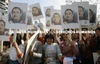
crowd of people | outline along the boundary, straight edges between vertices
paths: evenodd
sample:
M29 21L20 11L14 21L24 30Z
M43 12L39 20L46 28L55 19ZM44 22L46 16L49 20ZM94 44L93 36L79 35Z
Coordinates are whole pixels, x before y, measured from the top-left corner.
M83 38L79 39L79 33L74 33L70 35L71 34L65 33L55 33L54 30L47 31L49 32L47 33L39 33L37 36L37 38L34 43L33 41L34 44L30 46L30 48L34 47L33 49L29 50L29 55L28 53L29 59L27 60L28 64L63 64L63 61L65 57L70 57L74 58L73 63L74 64L94 64L93 56L93 52L95 52L99 54L100 54L100 28L96 28L95 31L95 33L82 33L82 37ZM7 56L8 54L8 60L6 57L6 61L4 60L5 61L1 64L23 64L25 61L25 57L27 45L29 43L28 41L31 37L33 35L29 36L31 35L24 33L26 34L17 34L16 37L15 41L13 38L14 38L14 34L11 35L9 39L10 39L10 44L11 46L8 51ZM85 31L88 29L82 29ZM3 55L2 52L0 55Z

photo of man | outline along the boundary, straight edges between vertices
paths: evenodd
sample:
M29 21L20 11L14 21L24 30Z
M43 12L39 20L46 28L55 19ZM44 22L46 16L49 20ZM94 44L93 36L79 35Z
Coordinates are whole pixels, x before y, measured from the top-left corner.
M23 10L22 12L21 8L17 7L14 7L11 12L10 14L9 12L9 22L12 23L20 23L24 24L25 22L25 18L23 18L24 14L23 16Z
M8 15L7 13L8 17L7 15L8 19L7 17L7 23L6 24L8 29L26 29L26 26L25 26L27 22L26 23L27 19L27 3L23 3L13 2L9 2L8 5Z
M43 17L41 8L39 3L35 3L35 4L30 5L30 11L33 19L35 19L35 20Z

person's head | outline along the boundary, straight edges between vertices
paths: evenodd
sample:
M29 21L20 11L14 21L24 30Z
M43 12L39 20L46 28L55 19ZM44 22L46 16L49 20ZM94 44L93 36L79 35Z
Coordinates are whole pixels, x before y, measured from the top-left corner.
M58 13L54 13L52 19L52 23L56 24L60 24L61 18L60 19L60 14Z
M51 44L54 43L54 36L50 33L51 34L46 34L45 37L45 42L47 42L47 44Z
M72 36L73 41L74 40L79 39L79 33L73 33Z
M82 33L82 36L87 37L88 37L88 33L86 33L86 31L88 31L88 28L82 28L82 32L83 30L85 33Z
M23 12L22 11L19 7L14 7L11 12L11 17L13 22L16 23L20 22L21 21Z
M71 22L74 20L74 14L72 10L70 9L66 9L65 12L65 17L64 17L66 21L70 23Z
M64 40L66 40L66 34L64 33L61 34L61 39Z
M83 19L84 17L85 11L83 7L82 6L78 6L79 18L79 19Z
M98 27L98 29L97 27L95 31L97 36L100 37L100 27Z
M51 9L49 8L47 9L46 10L46 16L50 17L51 13Z
M36 7L32 7L32 12L33 16L37 16L41 15L41 13L40 9Z
M0 35L3 35L5 30L5 24L4 20L0 20Z
M51 21L47 20L46 25L47 26L49 27L50 26L50 22Z

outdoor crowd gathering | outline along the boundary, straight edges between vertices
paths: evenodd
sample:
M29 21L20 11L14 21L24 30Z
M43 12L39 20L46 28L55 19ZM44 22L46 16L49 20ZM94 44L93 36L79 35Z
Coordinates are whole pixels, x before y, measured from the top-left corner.
M100 23L96 16L97 6L95 5L91 5L87 2L75 2L70 5L63 5L61 6L61 10L54 9L52 6L45 7L44 9L45 10L41 10L41 5L38 3L28 6L28 4L27 3L23 3L11 2L8 5L8 12L6 17L1 17L0 20L0 45L2 49L1 51L0 49L0 64L100 64ZM41 17L42 18L45 17L45 27L44 25L41 21ZM43 11L44 11L44 13L42 12Z

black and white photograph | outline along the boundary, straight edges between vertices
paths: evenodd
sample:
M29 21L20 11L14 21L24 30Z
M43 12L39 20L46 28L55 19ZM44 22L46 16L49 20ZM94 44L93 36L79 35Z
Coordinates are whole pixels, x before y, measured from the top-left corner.
M27 3L19 3L15 2L17 3L13 2L10 2L8 5L8 17L7 28L12 29L26 29L26 21L27 15L26 17L27 13Z
M53 6L49 6L44 8L45 10L45 14L46 18L50 18L52 14L53 8Z
M61 11L59 10L53 10L51 18L51 22L52 28L58 29L62 29L61 26L62 26L61 23L62 19L61 15Z
M43 17L41 8L39 3L34 3L36 4L33 4L29 7L32 9L30 9L33 19L43 18L41 17Z
M76 2L72 4L75 5L79 8L78 9L79 21L79 22L81 26L85 26L89 25L89 2Z
M64 5L66 6L62 6L61 9L62 16L63 20L62 22L63 26L67 29L68 28L72 28L79 27L79 23L78 25L79 21L78 8L77 6L73 5Z

